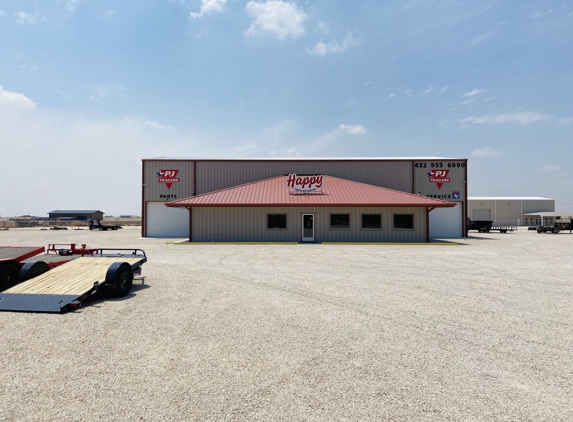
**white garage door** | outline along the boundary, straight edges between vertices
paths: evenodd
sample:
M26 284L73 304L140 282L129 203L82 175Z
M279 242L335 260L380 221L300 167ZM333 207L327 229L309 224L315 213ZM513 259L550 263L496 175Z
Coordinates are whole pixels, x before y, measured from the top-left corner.
M429 215L430 225L430 238L461 238L463 229L462 224L462 203L456 203L456 206L451 208L437 208L431 211Z
M473 212L473 220L490 221L491 219L491 210L489 209L474 209Z
M188 237L189 233L189 211L185 208L172 208L166 207L164 202L147 202L147 213L146 217L147 223L147 237Z

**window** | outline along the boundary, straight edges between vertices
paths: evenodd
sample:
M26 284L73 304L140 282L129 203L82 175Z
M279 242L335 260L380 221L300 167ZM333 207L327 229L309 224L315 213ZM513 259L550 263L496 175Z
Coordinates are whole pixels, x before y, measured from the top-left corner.
M365 230L381 230L381 214L362 214L362 229Z
M268 214L267 217L267 229L270 230L286 230L287 216L286 214Z
M397 230L413 230L414 228L414 218L413 214L394 214L394 229Z
M350 230L350 215L348 214L331 214L330 217L330 229Z

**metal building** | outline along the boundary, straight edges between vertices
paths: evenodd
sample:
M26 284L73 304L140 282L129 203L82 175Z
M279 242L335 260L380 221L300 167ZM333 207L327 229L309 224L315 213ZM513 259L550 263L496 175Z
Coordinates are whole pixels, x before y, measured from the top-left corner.
M469 217L473 220L478 220L493 221L494 226L507 226L538 225L533 219L525 214L544 212L555 212L555 200L550 198L538 197L469 197Z
M189 237L190 209L194 209L191 203L189 207L166 207L166 203L279 176L291 174L310 175L324 175L421 196L427 198L454 202L454 207L426 207L433 210L429 213L429 235L433 238L461 238L466 232L467 200L467 159L434 157L417 158L296 158L264 159L195 159L155 158L142 160L142 237ZM261 211L243 205L236 213L245 212L252 216ZM316 212L316 228L324 223ZM263 216L260 224L263 228L266 223ZM228 216L221 215L224 221Z
M99 210L55 210L48 213L50 219L54 219L63 218L73 218L79 220L83 220L96 219L103 220L104 216L103 212Z

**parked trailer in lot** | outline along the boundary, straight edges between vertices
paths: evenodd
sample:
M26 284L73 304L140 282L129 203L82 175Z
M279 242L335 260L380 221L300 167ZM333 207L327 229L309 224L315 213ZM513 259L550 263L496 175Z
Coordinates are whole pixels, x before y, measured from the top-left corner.
M102 248L93 253L74 256L67 262L51 269L48 263L41 260L30 261L20 270L21 283L12 287L0 294L0 311L54 312L59 313L81 306L84 300L101 290L113 297L122 297L129 293L135 276L141 276L141 267L147 260L145 253L142 249L124 249Z
M101 230L99 231L115 230L122 229L122 225L111 225L103 224L98 220L90 219L88 225L89 223L89 230Z
M46 250L43 246L0 246L0 292L18 283L19 277L19 272L22 267L25 260L29 258L40 254Z
M83 243L80 248L75 244L49 244L47 249L42 246L6 246L0 247L0 292L15 285L21 281L21 277L25 274L28 279L39 270L40 264L33 266L29 265L30 262L41 261L47 265L48 269L54 268L80 256L89 255L98 251L95 249L90 249ZM43 255L39 255L43 252L47 253Z
M573 230L573 222L564 223L560 223L558 222L553 225L547 226L537 226L536 231L537 229L537 233L545 233L550 232L556 234L560 232L561 231L569 230L571 234Z
M500 233L504 233L516 231L518 230L518 228L513 226L494 226L490 228L490 231L499 231Z
M492 229L493 221L477 220L470 220L468 217L468 231L471 230L476 230L481 233L486 233L490 231Z

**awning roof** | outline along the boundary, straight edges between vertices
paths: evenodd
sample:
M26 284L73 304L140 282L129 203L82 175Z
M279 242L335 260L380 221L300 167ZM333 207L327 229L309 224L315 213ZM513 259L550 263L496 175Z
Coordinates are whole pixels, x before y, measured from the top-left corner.
M290 195L287 186L287 176L279 176L267 179L166 203L167 207L205 207L250 206L260 207L267 206L285 206L290 207L310 205L324 207L342 206L363 207L455 207L455 203L430 198L330 176L324 176L322 194Z

